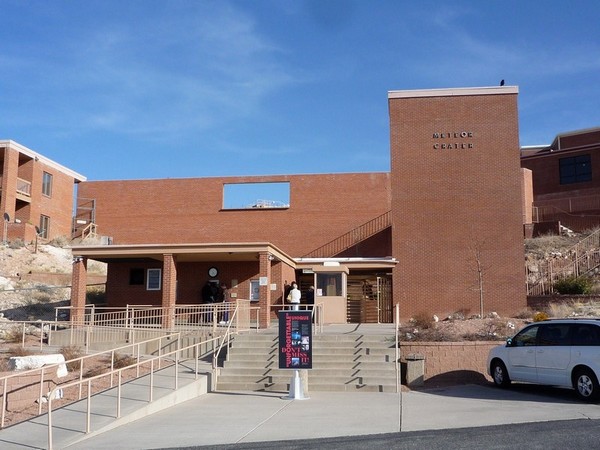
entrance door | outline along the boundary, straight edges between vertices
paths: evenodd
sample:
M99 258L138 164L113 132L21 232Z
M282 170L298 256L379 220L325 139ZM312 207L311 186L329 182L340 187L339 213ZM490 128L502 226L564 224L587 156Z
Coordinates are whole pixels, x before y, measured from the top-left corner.
M347 301L348 323L390 323L393 321L392 306L391 283L391 277L386 275L377 276L373 274L354 275L350 274L347 279Z
M390 276L377 276L377 293L378 315L378 323L393 323L393 309L392 286L392 281Z

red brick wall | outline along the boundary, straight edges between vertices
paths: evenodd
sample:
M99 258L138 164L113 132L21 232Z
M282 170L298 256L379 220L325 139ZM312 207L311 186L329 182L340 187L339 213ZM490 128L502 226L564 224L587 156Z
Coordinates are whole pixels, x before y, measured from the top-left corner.
M400 262L394 270L394 301L399 302L402 319L419 312L444 316L460 309L479 313L479 298L476 251L480 249L480 259L484 272L484 312L496 311L501 314L514 312L525 307L525 292L521 184L517 107L517 94L506 92L494 95L451 95L432 97L389 98L391 140L393 253ZM434 133L472 133L462 137L434 138ZM433 147L457 143L465 144L467 148L445 149Z
M176 263L177 273L177 305L198 304L202 303L201 294L201 288L211 279L207 272L210 267L215 266L220 270L217 278L220 283L224 282L229 289L230 293L236 295L236 299L249 299L250 293L250 280L258 280L258 261L255 262L236 262L218 263L182 262ZM150 268L162 268L162 262L156 262L111 262L107 276L107 298L110 306L124 306L128 304L144 304L161 305L162 291L148 291L145 284L141 285L129 285L130 268L140 268L146 270ZM232 280L237 280L237 284L232 287Z
M598 157L598 152L600 145L597 145L593 150L589 148L584 150L548 153L538 156L532 156L521 159L521 163L522 167L532 170L533 174L533 185L535 200L540 200L560 197L565 195L569 196L590 195L598 194L600 187L600 168L600 157ZM591 155L592 175L592 181L561 185L560 182L559 161L561 158L572 157L588 154Z
M390 210L390 176L386 173L360 173L356 174L343 174L177 179L110 181L82 182L78 190L79 197L97 199L96 221L99 233L114 237L114 244L159 243L271 242L292 256L301 256L370 220ZM222 210L223 184L228 183L259 182L285 182L290 182L290 208L280 210L256 209L250 210Z
M3 212L8 212L13 222L15 218L21 219L22 225L12 225L8 227L9 239L21 238L27 242L32 241L35 237L35 225L40 226L40 215L50 216L50 228L47 235L49 240L62 236L70 238L73 207L74 179L61 171L19 153L17 149L6 147L0 149L4 154L2 202L0 206ZM17 177L31 182L31 203L22 203L20 210L15 210ZM42 195L42 181L44 172L50 173L53 177L51 196ZM29 222L33 226L26 226Z

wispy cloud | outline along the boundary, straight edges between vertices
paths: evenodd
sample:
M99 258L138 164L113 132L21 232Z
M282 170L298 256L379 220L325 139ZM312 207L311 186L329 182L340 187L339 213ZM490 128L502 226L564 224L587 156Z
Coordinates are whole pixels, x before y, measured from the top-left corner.
M30 74L34 85L33 92L23 94L39 94L31 101L43 103L44 98L53 98L53 107L60 112L61 119L47 126L67 125L70 121L64 117L76 117L79 130L102 130L150 136L193 129L199 131L259 112L264 98L298 81L276 56L282 51L259 32L252 18L228 4L218 2L182 7L176 14L169 14L169 20L161 21L160 11L140 18L132 24L132 17L124 16L119 21L109 22L99 30L87 32L84 27L74 40L59 40L53 45L63 45L61 61L24 54L13 57L20 67L36 67L37 76ZM45 121L46 117L31 117L27 120Z

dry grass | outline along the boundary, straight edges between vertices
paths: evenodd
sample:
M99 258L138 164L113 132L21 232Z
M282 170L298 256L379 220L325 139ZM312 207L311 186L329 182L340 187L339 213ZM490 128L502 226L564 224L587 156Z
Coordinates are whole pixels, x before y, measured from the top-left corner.
M424 330L432 328L435 322L432 315L425 312L420 312L415 314L411 320L411 324L415 327L419 329Z
M137 359L129 355L115 354L114 357L114 361L113 365L115 369L119 369L127 367L137 363Z
M66 361L70 361L67 365L68 370L72 372L80 370L81 366L81 361L71 361L79 358L84 355L84 354L81 348L76 346L66 346L61 348L59 352L63 355Z
M29 356L34 354L34 352L26 348L25 348L18 346L14 346L9 348L8 353L11 357L16 357Z
M10 343L14 344L15 343L21 343L23 339L24 335L22 327L14 327L7 331L6 331L3 338L5 342L10 344Z

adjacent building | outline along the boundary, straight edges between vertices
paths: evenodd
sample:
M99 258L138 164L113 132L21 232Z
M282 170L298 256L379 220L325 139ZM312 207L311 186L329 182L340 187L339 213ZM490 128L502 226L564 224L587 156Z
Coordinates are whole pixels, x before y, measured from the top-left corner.
M532 171L533 195L533 216L536 223L547 225L540 230L558 228L550 225L558 223L578 232L596 227L600 224L600 155L600 128L593 128L562 133L556 136L551 145L532 146L521 148L521 166Z
M86 180L85 177L65 167L30 149L10 140L0 140L0 185L1 189L0 208L3 224L3 242L20 239L27 243L37 239L50 240L59 237L71 238L72 229L73 201L76 184Z

